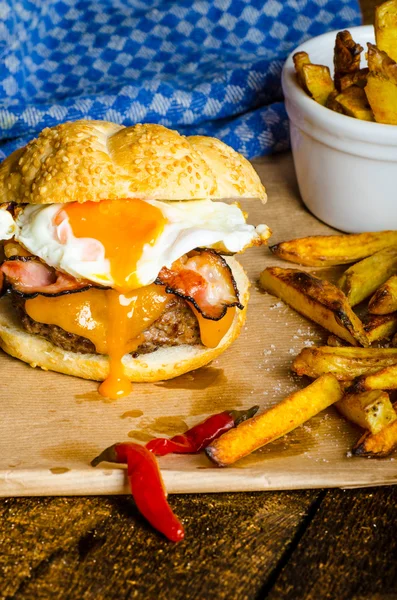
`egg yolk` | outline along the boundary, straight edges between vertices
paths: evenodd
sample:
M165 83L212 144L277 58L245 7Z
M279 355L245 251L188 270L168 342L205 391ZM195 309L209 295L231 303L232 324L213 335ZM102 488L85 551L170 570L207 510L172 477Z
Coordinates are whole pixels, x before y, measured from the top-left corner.
M100 392L105 396L113 398L127 395L131 390L131 384L124 374L122 358L127 351L127 343L126 334L133 310L127 305L120 304L120 293L127 294L141 286L137 273L137 266L146 244L154 244L163 231L166 221L161 210L139 199L116 199L97 202L69 203L64 209L74 236L78 238L90 238L99 241L104 247L105 257L109 262L111 275L114 282L113 289L106 292L107 319L106 342L110 368L108 377L100 387ZM129 298L133 305L137 298Z
M162 233L167 222L160 209L139 199L121 199L96 202L70 203L65 206L55 219L54 224L67 217L73 234L77 238L88 238L97 240L103 245L105 257L109 262L111 275L114 282L110 290L91 289L87 291L58 297L38 297L26 301L25 308L28 315L36 321L56 325L67 331L86 338L93 342L97 352L109 355L109 374L100 386L99 391L104 396L115 399L130 394L131 383L124 372L123 359L124 355L137 349L145 341L144 332L162 315L173 296L165 292L165 288L152 284L144 287L137 276L137 266L146 244L153 245ZM198 320L203 346L216 347L229 329L234 319L235 309L229 309L223 319L216 321L205 319L192 307Z
M173 297L165 292L163 287L152 284L125 295L120 294L114 290L106 290L92 289L82 292L55 297L46 297L40 296L26 301L25 308L28 315L36 321L59 326L66 331L88 339L93 343L97 352L109 355L109 374L99 389L102 395L114 399L127 395L131 390L131 383L125 375L122 360L124 355L135 350L144 340L143 331L151 326L163 313Z
M137 265L142 255L144 246L148 244L153 245L163 231L166 221L160 209L140 199L118 199L116 200L103 200L99 202L70 203L66 205L62 212L66 213L74 236L78 238L90 238L101 242L105 250L105 258L109 260L111 275L114 281L114 288L123 294L142 286L137 276Z

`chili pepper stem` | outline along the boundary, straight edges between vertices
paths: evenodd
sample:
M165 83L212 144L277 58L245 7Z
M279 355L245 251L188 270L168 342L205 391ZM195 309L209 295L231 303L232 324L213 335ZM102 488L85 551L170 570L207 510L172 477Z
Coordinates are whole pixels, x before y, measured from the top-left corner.
M104 450L96 457L90 463L92 467L95 467L102 462L106 462L117 463L119 462L117 454L115 447L119 444L114 444Z
M236 410L230 411L230 415L233 419L236 427L242 422L251 418L256 414L259 409L259 405L256 405L247 410L242 410L240 411Z

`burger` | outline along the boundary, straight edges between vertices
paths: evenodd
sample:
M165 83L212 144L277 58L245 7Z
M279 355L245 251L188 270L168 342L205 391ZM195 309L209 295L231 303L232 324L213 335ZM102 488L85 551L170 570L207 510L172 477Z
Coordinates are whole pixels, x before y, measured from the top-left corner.
M252 166L245 158L217 139L201 136L185 137L160 125L146 124L124 127L110 122L79 120L44 129L38 137L13 153L0 165L0 238L2 245L0 317L0 346L7 353L33 366L102 382L99 389L102 395L113 398L129 394L132 382L153 382L174 377L207 364L226 349L238 335L245 318L249 283L244 271L234 256L251 246L265 243L270 234L266 225L250 226L238 203L241 198L267 199L265 190Z

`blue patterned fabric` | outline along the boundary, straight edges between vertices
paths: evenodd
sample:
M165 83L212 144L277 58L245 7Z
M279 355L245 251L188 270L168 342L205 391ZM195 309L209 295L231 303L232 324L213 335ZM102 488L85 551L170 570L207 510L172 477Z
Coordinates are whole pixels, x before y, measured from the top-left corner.
M284 59L291 50L306 39L330 30L359 24L361 20L358 0L41 0L0 0L0 158L22 145L44 127L79 118L104 119L128 125L140 122L160 123L186 134L200 133L217 136L249 158L284 149L288 146L288 124L281 93L280 74Z

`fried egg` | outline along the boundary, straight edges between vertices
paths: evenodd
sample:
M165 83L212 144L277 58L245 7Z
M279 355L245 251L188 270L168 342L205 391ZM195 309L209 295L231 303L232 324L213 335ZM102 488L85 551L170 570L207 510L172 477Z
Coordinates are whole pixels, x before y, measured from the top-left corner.
M206 200L170 202L134 199L120 199L94 202L26 206L13 221L10 212L0 210L0 235L4 240L13 237L30 252L43 260L46 264L76 277L126 292L148 285L154 282L162 267L171 267L172 263L188 252L198 247L221 247L225 252L235 253L269 236L269 229L263 225L255 227L246 223L242 210L235 204Z

